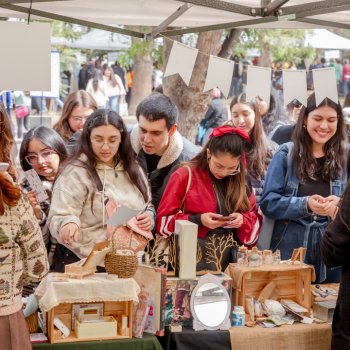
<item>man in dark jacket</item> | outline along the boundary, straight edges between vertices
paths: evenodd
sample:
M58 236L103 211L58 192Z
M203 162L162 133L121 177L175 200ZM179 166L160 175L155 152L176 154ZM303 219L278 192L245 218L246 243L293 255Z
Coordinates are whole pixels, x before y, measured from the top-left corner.
M132 146L137 155L140 166L144 169L150 182L152 193L152 202L157 209L168 180L171 174L182 161L186 161L192 159L200 149L179 134L177 130L178 110L175 104L166 96L160 93L154 93L141 101L136 110L136 115L138 123L131 132L131 138Z
M322 258L324 262L328 267L333 268L338 266L342 266L342 274L338 296L337 304L334 313L332 327L332 339L331 350L350 349L350 306L349 302L350 292L350 261L349 257L350 239L350 185L348 185L343 194L342 201L338 212L337 206L333 216L335 217L333 222L327 227L319 246Z

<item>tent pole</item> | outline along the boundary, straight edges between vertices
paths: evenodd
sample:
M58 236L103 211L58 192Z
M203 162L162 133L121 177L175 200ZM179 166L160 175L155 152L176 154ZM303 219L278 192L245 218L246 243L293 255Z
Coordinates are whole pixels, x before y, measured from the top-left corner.
M173 22L190 8L194 6L187 3L185 3L180 7L171 15L156 27L149 33L144 37L148 40L152 39L159 33L164 30Z
M140 38L144 38L144 34L139 32L111 26L97 23L60 15L48 12L38 10L34 9L31 9L31 13L32 15L70 23L78 24L84 26L90 27L107 31L126 35ZM0 4L0 8L3 8L18 12L28 13L29 8L15 5L7 4Z

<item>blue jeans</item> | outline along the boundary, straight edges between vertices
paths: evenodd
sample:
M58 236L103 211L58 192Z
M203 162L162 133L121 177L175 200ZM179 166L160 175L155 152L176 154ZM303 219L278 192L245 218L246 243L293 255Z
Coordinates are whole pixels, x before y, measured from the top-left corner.
M117 95L115 96L113 96L109 97L109 108L114 111L118 113L119 113L119 96Z

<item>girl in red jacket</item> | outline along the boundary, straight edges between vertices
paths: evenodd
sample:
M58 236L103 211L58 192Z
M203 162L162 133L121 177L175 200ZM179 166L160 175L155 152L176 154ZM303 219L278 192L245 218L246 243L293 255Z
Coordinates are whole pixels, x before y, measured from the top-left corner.
M174 231L176 220L188 220L198 225L198 235L197 270L219 270L223 271L232 260L232 248L235 242L249 246L256 245L261 221L261 217L257 211L254 195L246 179L246 166L244 150L246 143L251 141L245 131L228 126L224 126L214 129L207 144L195 158L174 172L170 178L157 211L157 232L162 236L170 237Z

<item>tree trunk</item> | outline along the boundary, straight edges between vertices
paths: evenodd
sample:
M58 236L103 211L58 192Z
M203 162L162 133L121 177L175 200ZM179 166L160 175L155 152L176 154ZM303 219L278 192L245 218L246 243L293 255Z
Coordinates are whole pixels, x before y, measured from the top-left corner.
M270 54L271 50L269 40L267 33L265 29L260 29L259 32L260 32L261 40L261 47L260 45L261 54L258 61L259 66L264 67L271 67L271 59Z
M137 106L142 99L152 93L152 62L151 53L147 53L146 55L136 55L134 58L134 73L129 110L129 115L135 115Z
M231 54L232 56L232 49L239 40L243 29L238 29L234 28L232 29L231 29L229 34L226 37L223 43L219 53L218 56L219 57L227 59Z
M189 86L188 87L176 73L176 75L164 78L163 89L164 87L164 93L172 99L179 109L179 114L178 129L180 133L191 141L194 142L197 131L197 126L199 122L204 116L210 102L210 97L209 92L202 92L205 82L210 54L217 55L220 47L220 39L223 32L221 29L217 31L213 31L200 33L197 44L197 48L199 51ZM164 62L166 62L170 52L172 41L164 38Z
M151 94L152 90L152 70L153 66L152 55L153 42L143 42L140 49L136 51L136 53L133 59L134 61L134 71L132 87L130 101L128 110L130 115L135 115L137 106L143 98ZM142 41L136 37L132 39L133 45ZM141 30L137 27L130 27L131 29L136 30Z

